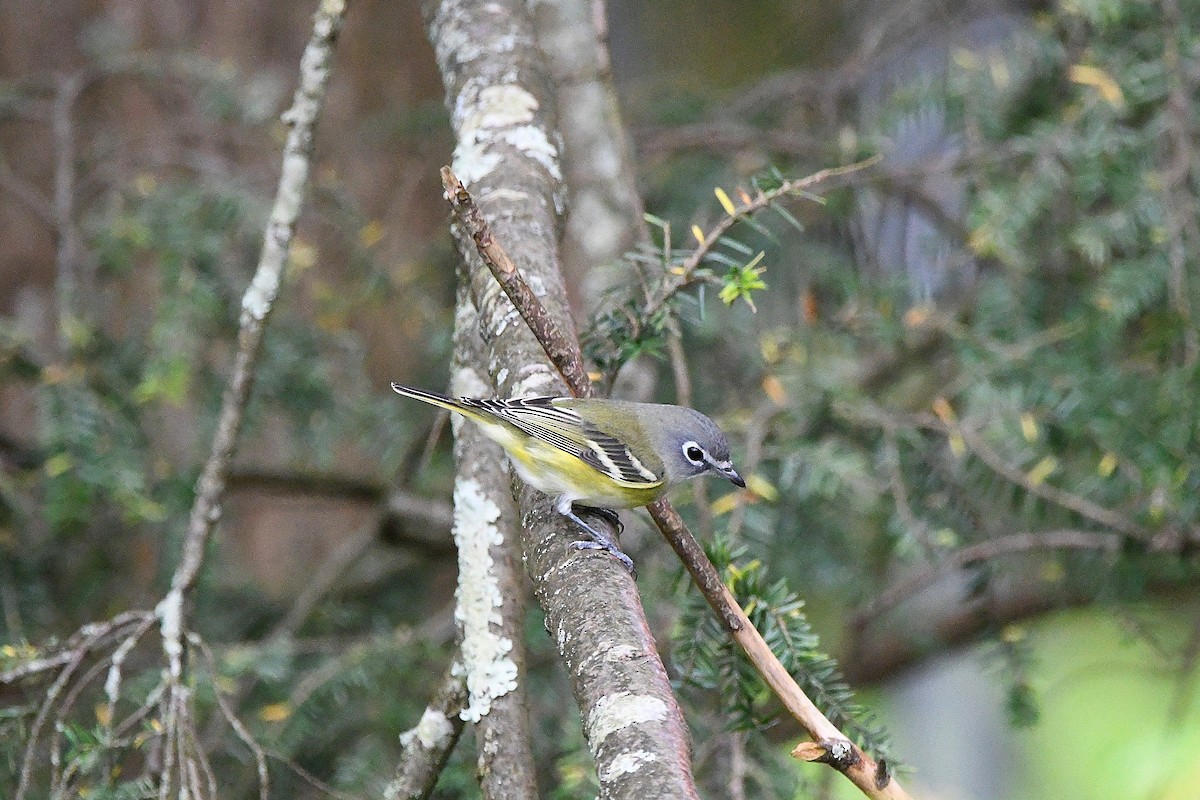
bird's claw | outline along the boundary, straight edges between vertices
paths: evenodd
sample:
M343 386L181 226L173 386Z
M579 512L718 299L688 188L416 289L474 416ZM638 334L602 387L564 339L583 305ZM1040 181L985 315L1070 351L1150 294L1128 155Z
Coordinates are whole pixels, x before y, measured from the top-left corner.
M636 569L634 563L630 557L618 548L608 544L591 540L579 540L571 542L569 546L573 549L580 550L595 550L604 551L618 561L625 567L632 577L636 579L637 575Z

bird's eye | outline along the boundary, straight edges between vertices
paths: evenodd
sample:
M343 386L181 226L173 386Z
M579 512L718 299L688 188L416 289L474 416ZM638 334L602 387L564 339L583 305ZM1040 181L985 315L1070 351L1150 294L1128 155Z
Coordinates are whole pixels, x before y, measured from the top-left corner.
M684 454L688 460L695 464L699 465L704 463L704 452L695 442L686 442L683 447Z

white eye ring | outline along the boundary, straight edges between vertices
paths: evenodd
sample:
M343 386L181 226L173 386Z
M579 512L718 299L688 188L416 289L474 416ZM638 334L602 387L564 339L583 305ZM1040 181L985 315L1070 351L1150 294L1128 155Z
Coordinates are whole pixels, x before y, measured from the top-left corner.
M682 451L686 459L697 466L705 464L705 454L703 449L694 441L683 442Z

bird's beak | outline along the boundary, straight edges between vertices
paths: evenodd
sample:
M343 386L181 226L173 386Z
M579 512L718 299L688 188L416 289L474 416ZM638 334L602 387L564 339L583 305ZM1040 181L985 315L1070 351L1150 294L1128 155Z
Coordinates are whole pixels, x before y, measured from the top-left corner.
M722 474L726 477L735 485L741 488L745 488L746 484L744 480L734 468L731 466L720 470Z

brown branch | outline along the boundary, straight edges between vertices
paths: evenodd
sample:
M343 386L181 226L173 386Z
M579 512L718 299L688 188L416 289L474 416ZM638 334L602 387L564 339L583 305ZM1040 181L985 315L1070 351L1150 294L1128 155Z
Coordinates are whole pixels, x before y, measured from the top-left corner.
M505 249L496 241L490 227L478 206L449 166L443 166L440 171L447 198L462 223L471 236L482 259L535 336L544 346L546 353L574 395L578 397L593 397L595 392L580 354L578 343L564 333L521 276Z
M999 537L961 548L950 553L939 563L926 566L884 590L856 615L852 627L864 627L918 592L967 567L1007 555L1054 550L1079 550L1115 553L1121 548L1124 538L1119 534L1070 529L1018 533Z
M1047 501L1078 514L1083 518L1141 540L1149 540L1150 533L1123 515L1087 500L1079 496L1044 482L1033 482L1024 472L1009 464L973 430L965 426L949 425L938 422L948 432L957 432L968 449L993 471L1030 493Z
M793 715L815 740L844 740L859 758L836 764L869 798L904 798L909 796L896 781L843 735L816 707L774 655L722 581L719 574L677 513L664 498L648 507L658 527L681 559L704 596L767 683ZM549 316L537 298L524 282L468 193L449 168L443 167L442 174L447 194L460 222L475 242L480 254L524 319L543 320ZM530 329L575 396L587 397L595 395L577 344L557 333L557 326L539 324ZM825 171L804 182L790 182L790 191L795 192L837 172ZM710 248L735 219L731 219L705 239ZM703 247L694 256L693 269L704 255ZM517 284L525 285L510 291L509 286Z

